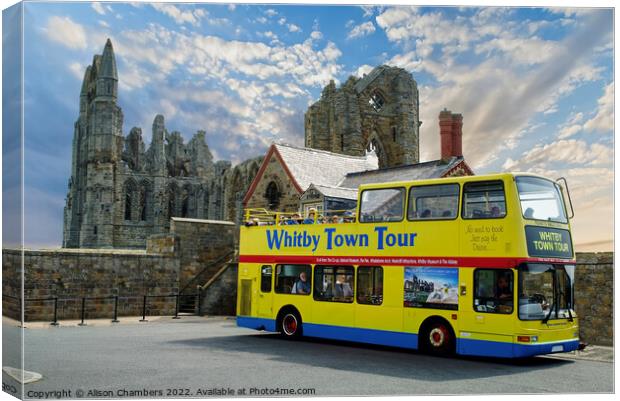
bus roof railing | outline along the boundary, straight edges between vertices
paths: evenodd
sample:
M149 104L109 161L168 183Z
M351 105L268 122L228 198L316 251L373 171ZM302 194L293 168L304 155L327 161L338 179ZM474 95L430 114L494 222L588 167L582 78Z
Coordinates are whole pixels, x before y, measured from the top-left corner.
M346 209L332 210L326 210L315 212L313 217L307 216L304 217L301 212L282 212L272 211L262 208L250 208L244 210L244 223L246 226L263 225L277 225L321 223L342 223L355 222L355 210Z

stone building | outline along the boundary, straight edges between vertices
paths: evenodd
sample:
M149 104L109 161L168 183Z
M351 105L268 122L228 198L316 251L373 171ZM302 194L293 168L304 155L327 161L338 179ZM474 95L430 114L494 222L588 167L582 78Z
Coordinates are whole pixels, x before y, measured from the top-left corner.
M333 81L323 89L320 100L311 106L305 114L305 147L354 156L363 156L367 150L374 150L378 156L380 168L419 163L419 98L417 84L410 73L403 69L383 65L374 69L362 78L351 77L338 89Z
M152 127L152 140L148 147L143 142L141 129L134 126L126 137L122 133L123 113L117 103L118 87L118 76L112 42L108 39L101 55L95 55L91 65L86 68L80 95L79 115L74 127L72 169L64 213L63 248L145 248L148 235L168 232L171 217L181 217L238 221L241 217L241 201L246 190L259 168L260 158L252 159L234 167L227 161L214 161L206 141L205 131L199 131L186 143L178 131L167 132L162 115L156 115Z
M439 119L442 142L441 159L419 163L407 164L381 168L377 168L381 157L371 152L361 156L354 156L303 147L280 144L273 144L268 151L243 200L245 208L260 208L275 211L306 213L311 207L320 210L338 210L355 208L358 187L363 184L426 179L454 176L473 175L462 154L462 116L445 110L440 113Z

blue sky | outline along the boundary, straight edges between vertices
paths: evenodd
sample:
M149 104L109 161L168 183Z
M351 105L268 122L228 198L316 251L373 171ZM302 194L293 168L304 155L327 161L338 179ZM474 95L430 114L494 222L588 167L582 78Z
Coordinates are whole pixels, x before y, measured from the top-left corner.
M107 37L113 41L119 72L119 103L124 113L123 133L127 134L133 126L141 127L147 144L150 140L152 120L158 113L164 114L168 131L180 131L187 142L197 130L206 130L207 141L216 159L228 159L235 163L263 153L273 140L303 145L303 115L308 106L319 98L322 87L332 79L341 84L351 75L360 75L383 63L402 67L411 72L419 85L421 125L421 161L439 158L438 114L444 107L464 115L463 146L465 158L476 173L510 170L531 171L554 177L567 176L577 214L573 221L575 242L599 249L610 247L613 236L613 15L610 9L511 8L368 6L251 5L147 3L68 3L26 3L24 22L26 243L33 246L59 246L62 238L62 213L70 170L73 125L78 115L78 98L83 73L95 53L101 53Z

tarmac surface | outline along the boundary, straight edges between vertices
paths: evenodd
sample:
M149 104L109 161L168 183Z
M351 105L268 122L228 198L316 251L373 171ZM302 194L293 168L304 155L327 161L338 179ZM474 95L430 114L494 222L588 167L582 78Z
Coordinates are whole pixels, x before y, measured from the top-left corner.
M614 391L613 348L590 346L583 351L515 360L463 357L441 358L395 348L309 338L296 341L283 340L277 335L237 327L234 318L184 316L177 321L167 317L149 318L149 322L138 322L138 318L122 318L120 323L113 324L108 321L88 321L86 326L77 326L77 321L63 321L57 328L45 323L27 323L22 331L14 321L3 318L3 334L4 340L3 367L20 367L19 343L23 332L25 370L42 374L41 380L24 385L25 399L58 398L155 398L280 396L492 394L609 393ZM21 385L3 370L3 389L20 396Z

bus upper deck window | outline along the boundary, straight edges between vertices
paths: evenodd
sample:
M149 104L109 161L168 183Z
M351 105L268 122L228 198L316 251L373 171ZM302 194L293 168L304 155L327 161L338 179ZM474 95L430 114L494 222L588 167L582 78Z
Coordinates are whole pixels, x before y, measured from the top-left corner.
M506 205L504 189L502 181L485 181L483 182L470 182L465 184L463 188L463 206L462 217L465 219L479 219L502 218L506 215Z
M416 186L411 187L409 195L408 220L430 220L453 219L457 217L458 212L459 188L459 184L443 184L439 185Z
M367 189L362 192L360 214L360 222L393 222L402 221L404 213L405 188L383 188L381 189Z

